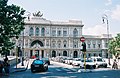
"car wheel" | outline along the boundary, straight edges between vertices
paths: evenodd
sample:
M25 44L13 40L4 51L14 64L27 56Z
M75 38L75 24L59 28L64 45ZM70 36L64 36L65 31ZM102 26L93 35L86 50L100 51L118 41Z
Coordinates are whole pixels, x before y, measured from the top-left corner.
M106 68L107 68L107 65L103 66Z
M35 71L31 69L31 72L34 73L35 73Z

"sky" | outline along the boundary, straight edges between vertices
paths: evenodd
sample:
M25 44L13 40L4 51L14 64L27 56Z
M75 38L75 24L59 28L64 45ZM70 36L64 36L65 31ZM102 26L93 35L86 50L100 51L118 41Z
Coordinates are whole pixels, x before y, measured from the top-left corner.
M113 37L116 36L117 33L120 33L120 0L9 0L8 3L9 5L14 4L21 7L22 8L26 10L26 14L28 12L30 12L32 16L32 12L33 13L37 11L41 11L43 13L43 17L47 19L47 20L60 21L67 21L73 19L77 20L81 20L82 21L84 25L83 30L83 35L97 35L106 34L107 32L107 25L109 28L109 33L112 34ZM103 24L102 17L105 17L104 23ZM108 26L107 23L107 19L108 21ZM105 16L106 14L107 16L107 17Z

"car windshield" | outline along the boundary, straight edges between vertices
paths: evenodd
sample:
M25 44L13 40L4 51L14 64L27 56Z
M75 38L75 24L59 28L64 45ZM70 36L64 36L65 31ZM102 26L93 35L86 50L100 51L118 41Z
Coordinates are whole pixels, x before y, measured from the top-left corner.
M37 64L42 64L45 63L41 60L36 60L32 63Z

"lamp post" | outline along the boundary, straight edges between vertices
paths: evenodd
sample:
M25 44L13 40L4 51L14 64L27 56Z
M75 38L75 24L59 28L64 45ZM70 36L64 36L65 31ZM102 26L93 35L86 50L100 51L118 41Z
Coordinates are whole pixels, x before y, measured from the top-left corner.
M103 24L104 23L108 24L107 25L107 47L108 49L109 41L109 26L108 17L105 13L102 17ZM110 62L110 55L109 50L107 50L108 54L108 64L111 65ZM106 23L105 21L106 19Z
M24 61L23 63L24 59L24 29L23 31L23 40L22 51L22 61L21 65L24 66Z

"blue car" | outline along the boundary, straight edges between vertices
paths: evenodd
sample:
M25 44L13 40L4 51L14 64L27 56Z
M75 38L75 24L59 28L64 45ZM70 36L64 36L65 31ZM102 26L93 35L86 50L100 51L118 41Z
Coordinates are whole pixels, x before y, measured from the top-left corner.
M40 72L44 71L43 72L48 70L48 64L43 61L44 60L37 59L33 61L31 65L31 72L33 73L37 71L42 71Z

